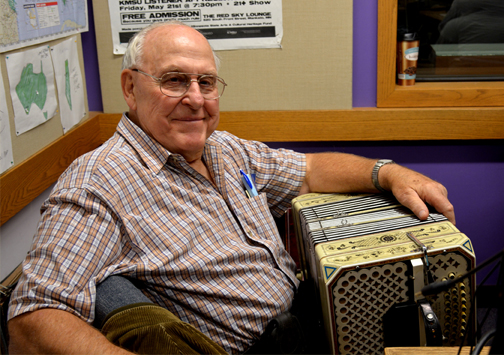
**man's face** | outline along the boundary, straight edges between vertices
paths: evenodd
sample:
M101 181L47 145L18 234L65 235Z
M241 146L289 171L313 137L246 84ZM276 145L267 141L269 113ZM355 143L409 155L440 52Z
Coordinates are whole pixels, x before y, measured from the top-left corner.
M175 98L169 97L161 93L158 82L147 76L127 69L123 71L121 79L125 98L130 109L129 114L130 119L171 152L182 154L189 163L200 158L204 147L205 141L217 127L219 120L219 100L205 100L201 94L198 83L192 82L187 93L181 97ZM141 64L136 68L156 77L160 77L167 72L180 72L196 74L217 74L213 53L206 39L196 31L187 27L171 25L159 27L148 33L145 39L142 60Z

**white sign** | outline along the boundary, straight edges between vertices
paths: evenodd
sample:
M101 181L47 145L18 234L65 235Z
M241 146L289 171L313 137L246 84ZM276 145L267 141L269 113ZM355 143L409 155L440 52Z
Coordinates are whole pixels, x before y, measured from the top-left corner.
M209 41L215 50L223 50L261 48L280 48L283 34L282 17L282 0L252 0L244 1L222 0L133 0L125 1L109 0L109 7L113 40L114 54L120 55L124 53L129 39L137 32L151 23L172 20L179 20L203 33Z
M73 37L51 47L51 53L56 80L59 102L61 120L64 134L66 133L74 126L79 123L86 114L83 83L77 47L77 39Z
M19 135L45 122L53 117L56 113L57 107L56 92L54 82L54 73L49 46L43 46L34 48L21 52L8 54L5 58L8 71L8 76L10 87L10 92L13 105L16 134Z
M12 149L12 142L10 133L10 129L9 116L8 112L6 95L3 83L3 78L1 72L1 66L0 68L0 173L2 173L12 166L14 165Z

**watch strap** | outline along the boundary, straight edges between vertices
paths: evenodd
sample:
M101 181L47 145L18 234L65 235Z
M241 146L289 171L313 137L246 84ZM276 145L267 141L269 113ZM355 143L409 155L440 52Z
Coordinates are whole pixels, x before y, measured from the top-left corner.
M392 164L396 163L392 160L388 159L381 159L376 162L372 172L372 182L376 189L382 192L388 192L380 186L378 178L378 174L381 167L388 164Z

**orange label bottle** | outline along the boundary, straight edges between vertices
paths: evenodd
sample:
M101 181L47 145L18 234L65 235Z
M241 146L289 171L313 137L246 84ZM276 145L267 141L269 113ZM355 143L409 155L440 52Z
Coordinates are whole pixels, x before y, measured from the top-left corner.
M418 57L419 53L419 42L416 37L416 33L407 33L402 35L397 44L397 84L403 86L409 86L415 84Z

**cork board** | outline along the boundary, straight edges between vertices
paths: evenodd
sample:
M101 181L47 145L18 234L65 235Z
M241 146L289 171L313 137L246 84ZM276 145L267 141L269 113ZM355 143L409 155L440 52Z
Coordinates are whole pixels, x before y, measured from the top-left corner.
M352 34L353 0L319 0L315 1L297 0L283 0L283 26L284 32L281 49L263 49L224 51L217 52L222 61L219 75L224 78L229 85L220 102L221 111L299 110L332 110L352 108ZM112 38L108 5L106 1L93 0L93 4L103 105L104 113L118 113L127 110L120 88L121 56L113 54Z
M59 102L56 115L42 124L18 136L16 134L14 116L7 69L6 66L6 56L14 53L21 52L46 45L53 46L70 38L76 38L78 54L81 72L83 80L84 104L86 115L82 118L81 122L87 119L89 115L83 58L81 38L79 34L70 37L66 37L6 52L0 54L0 63L2 72L3 84L5 89L12 145L12 149L14 165L11 169L39 151L59 138L63 135L63 130L59 108ZM57 87L55 82L55 84L57 93ZM55 98L58 102L58 97Z

